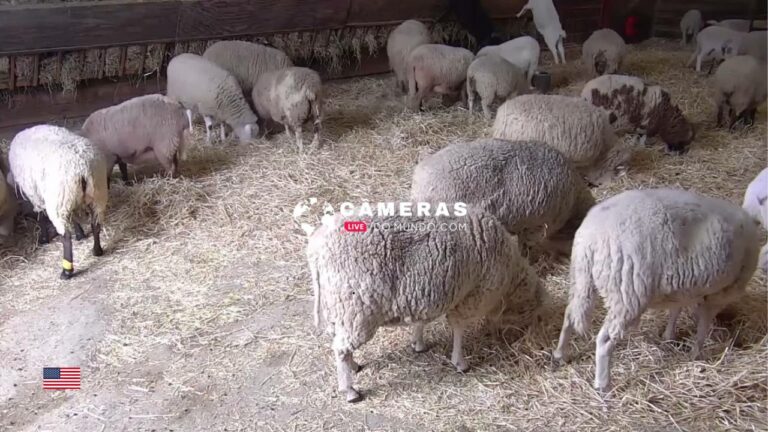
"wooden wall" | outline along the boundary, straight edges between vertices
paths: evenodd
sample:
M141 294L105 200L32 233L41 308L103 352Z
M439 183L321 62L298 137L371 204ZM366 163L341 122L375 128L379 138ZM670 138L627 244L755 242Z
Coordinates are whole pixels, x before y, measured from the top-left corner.
M750 19L754 13L754 19L766 19L766 0L656 0L655 15L653 31L654 36L680 39L680 20L687 10L696 9L701 11L705 21L712 19L716 20L731 19Z

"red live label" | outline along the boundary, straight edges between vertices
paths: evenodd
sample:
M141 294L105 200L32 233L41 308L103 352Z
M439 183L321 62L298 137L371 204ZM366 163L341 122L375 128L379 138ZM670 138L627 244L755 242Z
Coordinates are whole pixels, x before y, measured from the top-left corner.
M346 221L344 224L344 229L349 232L366 232L367 230L367 224L363 221Z

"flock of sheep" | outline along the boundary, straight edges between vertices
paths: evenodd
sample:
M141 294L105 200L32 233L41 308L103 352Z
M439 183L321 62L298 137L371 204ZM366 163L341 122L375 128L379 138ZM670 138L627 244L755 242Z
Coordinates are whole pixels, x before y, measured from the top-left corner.
M469 368L462 351L463 334L470 324L481 319L522 326L534 323L548 291L521 251L536 247L571 255L571 292L555 359L565 361L572 332L586 333L597 296L603 298L608 312L597 338L595 387L603 392L610 387L610 356L622 334L649 308L670 309L665 338L675 337L675 323L682 307L694 306L698 323L693 354L699 356L716 312L742 295L759 262L768 267L768 244L761 253L759 223L766 224L768 168L747 189L743 207L690 192L666 188L626 191L597 204L589 187L611 181L628 164L634 147L617 138L621 132L661 138L671 152L684 153L696 136L693 127L663 88L620 73L627 48L620 35L610 29L597 30L583 45L583 62L595 77L577 98L533 93L530 88L539 63L539 42L527 36L481 49L476 55L466 49L431 43L427 27L410 19L389 35L387 50L398 88L407 93L406 106L417 112L430 95L441 94L446 104L466 99L472 111L478 94L484 115L491 117L494 100L503 99L493 123L493 138L451 145L421 161L415 168L409 202L463 202L469 205L467 215L374 216L369 233L349 234L342 229L345 221L357 219L339 215L310 234L306 250L315 298L315 321L332 333L339 388L351 403L363 398L353 386L352 373L360 369L352 353L372 338L380 325L413 324L413 347L418 353L427 349L423 336L424 324L445 314L453 332L452 362L460 372ZM0 188L0 235L11 235L16 213L38 212L42 239L46 242L49 222L63 239L62 279L74 275L71 236L85 237L78 221L89 220L94 241L93 255L102 255L99 235L107 207L109 179L115 164L127 182L127 164L160 163L169 174L177 177L179 161L184 159L184 134L196 116L203 116L208 142L217 123L223 140L228 128L243 142L271 128L270 122L279 122L303 150L303 125L313 124L313 146L319 146L322 117L322 83L316 71L295 66L283 52L260 44L224 40L211 45L202 56L181 53L168 63L166 95L145 95L93 113L77 132L53 125L38 125L18 133L12 141ZM701 30L701 14L685 14L682 34L695 34L697 69L705 58L725 59L714 76L718 94L718 124L726 115L732 128L738 121L753 122L757 106L765 100L765 31L758 38L717 24ZM565 34L554 9L539 11L533 0L534 18L555 58L565 62L562 45ZM459 231L417 231L380 228L416 223L458 222L467 228ZM764 48L757 55L751 46L758 39Z

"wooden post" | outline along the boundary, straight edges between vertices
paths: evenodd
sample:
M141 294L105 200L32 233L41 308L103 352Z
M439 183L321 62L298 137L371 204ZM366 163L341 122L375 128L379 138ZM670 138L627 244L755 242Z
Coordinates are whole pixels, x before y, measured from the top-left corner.
M10 56L9 59L9 78L8 82L9 88L12 92L15 88L16 84L16 57L14 56Z

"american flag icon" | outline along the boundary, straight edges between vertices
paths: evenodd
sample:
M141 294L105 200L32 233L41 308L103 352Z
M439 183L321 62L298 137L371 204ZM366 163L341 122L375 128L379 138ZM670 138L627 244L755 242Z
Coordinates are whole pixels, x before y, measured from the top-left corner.
M80 367L43 367L43 390L79 390L81 382L81 374Z

